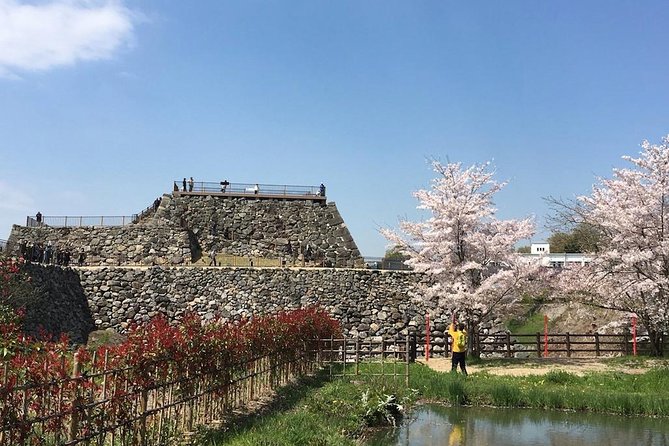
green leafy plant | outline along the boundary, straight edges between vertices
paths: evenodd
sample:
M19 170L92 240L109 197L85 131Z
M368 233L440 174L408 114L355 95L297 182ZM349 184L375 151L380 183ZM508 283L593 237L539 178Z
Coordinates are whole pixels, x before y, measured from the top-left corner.
M363 418L368 426L378 426L387 425L396 426L398 421L402 418L404 411L404 406L398 400L395 394L379 394L375 395L371 390L366 390L362 395L361 400L364 411Z

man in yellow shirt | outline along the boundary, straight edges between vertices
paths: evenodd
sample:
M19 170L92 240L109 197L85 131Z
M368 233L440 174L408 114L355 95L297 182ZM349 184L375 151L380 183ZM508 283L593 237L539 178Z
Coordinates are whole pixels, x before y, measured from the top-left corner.
M456 372L458 363L463 374L466 376L468 375L465 364L466 356L466 351L467 333L464 328L465 328L464 324L460 323L456 325L455 314L452 317L452 322L449 328L448 332L452 339L452 372Z

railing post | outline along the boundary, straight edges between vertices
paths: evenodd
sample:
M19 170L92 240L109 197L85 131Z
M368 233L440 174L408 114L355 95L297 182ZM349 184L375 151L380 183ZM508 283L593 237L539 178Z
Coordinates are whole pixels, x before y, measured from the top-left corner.
M538 332L536 334L536 345L537 355L540 359L541 355L541 334L542 333Z
M599 338L599 334L595 332L594 336L595 338L595 348L596 356L600 356L600 347Z
M567 357L571 357L571 348L570 333L568 332L566 332L566 341Z

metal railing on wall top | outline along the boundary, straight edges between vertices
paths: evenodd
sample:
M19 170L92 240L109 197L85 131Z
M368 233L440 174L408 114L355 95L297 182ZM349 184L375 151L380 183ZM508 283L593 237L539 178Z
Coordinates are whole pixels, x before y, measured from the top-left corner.
M253 183L233 183L226 181L215 182L195 181L191 183L187 180L176 180L172 183L174 192L187 193L212 193L230 195L266 195L288 197L307 197L316 199L320 198L325 200L325 186L280 185Z
M39 222L35 217L27 216L26 223L26 227L91 227L124 226L138 222L138 214L127 216L41 216Z

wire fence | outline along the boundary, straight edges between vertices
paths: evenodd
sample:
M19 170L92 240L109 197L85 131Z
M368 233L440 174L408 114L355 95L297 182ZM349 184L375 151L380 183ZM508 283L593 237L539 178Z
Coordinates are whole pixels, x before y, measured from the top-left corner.
M199 181L190 183L187 179L182 180L177 180L173 182L173 188L174 192L199 194L204 193L250 196L257 195L283 197L325 199L325 186L276 185L270 184L248 183L231 183L226 181L216 182L209 182Z
M41 216L39 220L29 215L26 219L26 227L99 227L122 226L133 224L139 222L139 215L136 214L128 216Z

